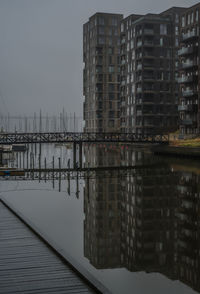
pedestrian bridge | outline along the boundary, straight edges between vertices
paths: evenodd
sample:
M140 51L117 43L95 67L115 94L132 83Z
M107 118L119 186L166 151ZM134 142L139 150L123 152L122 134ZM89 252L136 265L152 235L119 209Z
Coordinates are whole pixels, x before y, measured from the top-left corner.
M87 133L83 132L48 132L26 133L21 133L15 132L17 133L0 133L0 144L18 144L41 143L79 143L77 144L84 143L109 143L113 142L118 143L151 143L164 144L168 144L169 140L169 136L161 134L152 134L152 135L129 133L95 133L91 132Z

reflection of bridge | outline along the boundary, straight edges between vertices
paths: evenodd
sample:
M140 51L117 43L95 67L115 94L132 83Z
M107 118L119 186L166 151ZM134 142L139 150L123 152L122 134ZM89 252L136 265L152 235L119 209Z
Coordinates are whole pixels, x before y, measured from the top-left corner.
M95 178L99 176L108 177L116 177L121 176L134 175L137 170L137 174L146 170L158 169L161 170L160 165L156 164L150 164L148 165L124 166L103 166L95 167L73 168L36 168L30 169L32 168L20 169L10 169L0 170L0 180L12 180L10 181L17 180L58 180L63 180L77 178Z
M51 132L47 133L0 133L0 144L17 144L40 143L79 143L77 144L84 143L109 143L113 142L118 143L152 143L167 144L169 140L168 135L151 135L128 133L93 133L71 132Z

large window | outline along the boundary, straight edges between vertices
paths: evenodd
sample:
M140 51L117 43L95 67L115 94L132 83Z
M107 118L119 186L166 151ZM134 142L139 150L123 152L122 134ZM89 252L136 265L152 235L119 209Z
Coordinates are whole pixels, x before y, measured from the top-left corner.
M167 25L165 24L161 24L160 27L160 34L162 35L166 35L167 33Z
M185 27L185 16L182 16L182 27Z
M105 21L103 17L98 17L98 24L100 25L104 25L105 23Z

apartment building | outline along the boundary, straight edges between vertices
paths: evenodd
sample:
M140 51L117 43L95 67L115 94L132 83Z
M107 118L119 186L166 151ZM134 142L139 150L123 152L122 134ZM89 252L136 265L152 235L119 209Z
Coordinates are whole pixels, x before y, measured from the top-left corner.
M200 130L200 96L199 91L200 83L199 77L200 65L199 54L200 50L199 46L200 42L199 31L200 9L200 3L186 10L181 16L180 29L180 49L178 53L181 62L180 69L180 74L179 79L180 89L179 106L178 106L180 121L180 133L184 136L199 134Z
M178 76L178 61L177 57L179 30L179 23L180 15L184 8L174 7L160 14L148 14L143 16L137 15L131 15L124 19L121 24L121 123L121 132L134 132L140 134L165 133L178 129L178 85L174 78Z
M97 13L90 17L88 22L83 25L83 59L84 63L83 78L83 93L85 98L84 105L84 117L85 123L84 132L111 132L120 130L120 23L123 17L121 14Z

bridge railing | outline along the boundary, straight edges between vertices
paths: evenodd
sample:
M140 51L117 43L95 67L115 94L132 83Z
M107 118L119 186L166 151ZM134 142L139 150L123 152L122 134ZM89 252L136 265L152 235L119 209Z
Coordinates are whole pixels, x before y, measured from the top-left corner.
M139 142L144 143L148 142L151 143L169 143L169 136L161 134L146 134L124 133L98 133L68 132L55 132L47 133L41 132L43 133L0 133L0 144L10 144L33 143L56 143L63 142L61 143L67 142L65 143L72 142L113 142L130 143Z

